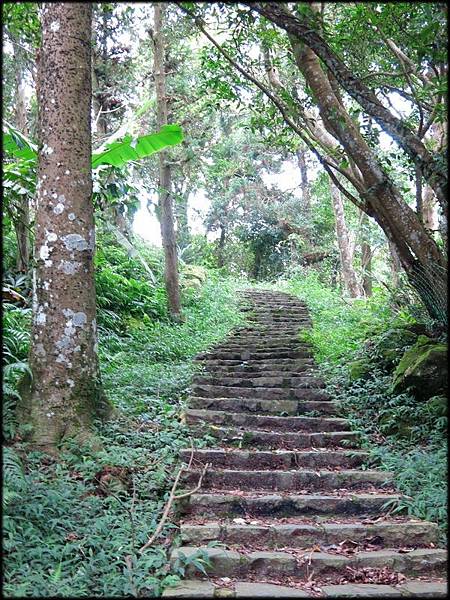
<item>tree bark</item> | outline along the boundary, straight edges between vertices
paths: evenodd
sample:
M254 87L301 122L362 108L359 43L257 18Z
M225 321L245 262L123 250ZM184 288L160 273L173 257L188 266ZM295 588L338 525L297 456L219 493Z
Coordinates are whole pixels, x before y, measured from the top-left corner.
M27 273L30 266L30 242L29 238L30 218L30 210L28 196L22 195L18 202L18 215L14 222L15 231L17 240L18 248L16 263L16 267L17 271ZM13 44L15 73L16 92L15 121L18 130L26 136L28 135L28 129L26 107L24 69L24 60L21 49L15 44Z
M173 211L173 203L171 189L172 185L171 170L167 152L163 151L159 153L159 201L161 234L165 257L165 284L168 298L169 312L172 319L179 322L182 318L178 271L178 262ZM163 30L163 24L166 7L163 3L154 3L154 15L155 31L153 36L154 52L154 70L157 104L157 123L159 129L167 123L167 113L168 109L166 92L165 55L165 42Z
M298 163L300 171L301 182L302 202L303 210L306 216L310 216L311 211L310 198L308 177L306 163L306 159L305 161L307 151L304 149L298 149L296 153Z
M390 242L388 242L388 245L390 253L391 261L390 259L391 271L391 282L393 288L397 288L400 282L401 264L400 260L397 253L395 246Z
M46 3L42 15L42 45L38 70L38 118L39 140L34 284L33 289L33 318L30 357L30 365L33 376L31 383L22 380L22 401L18 406L19 420L32 424L32 441L39 447L52 451L64 438L76 436L79 441L89 439L94 418L108 415L110 408L103 395L99 372L97 351L96 304L93 261L95 237L92 199L91 148L91 56L90 51L91 3Z
M218 243L217 259L217 263L219 268L223 267L225 264L224 250L225 246L226 236L226 228L224 224L220 224L220 235Z
M352 262L352 254L350 246L349 236L347 226L345 220L344 209L341 195L339 190L330 180L330 192L332 201L332 205L335 218L335 223L336 235L340 257L342 277L345 289L348 295L353 298L360 297L362 294Z

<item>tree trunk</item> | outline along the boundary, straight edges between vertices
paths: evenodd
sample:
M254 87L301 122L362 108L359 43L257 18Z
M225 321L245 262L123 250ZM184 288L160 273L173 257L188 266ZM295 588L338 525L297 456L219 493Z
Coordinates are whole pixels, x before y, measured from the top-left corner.
M33 318L30 355L32 382L22 380L23 397L18 407L19 420L32 425L32 441L41 448L51 451L66 437L77 437L79 441L91 438L90 431L94 418L108 415L110 408L102 394L97 355L96 309L93 260L95 239L92 198L91 149L91 57L90 53L91 3L47 3L42 12L42 43L37 85L39 142L34 282L33 289Z
M335 218L335 223L336 235L339 251L341 266L342 277L345 290L349 296L353 298L360 297L362 294L352 262L352 254L350 246L348 230L345 220L344 209L341 195L339 190L330 179L330 192L332 201L332 205Z
M16 267L17 271L26 273L29 269L30 263L30 242L29 238L30 218L28 197L22 194L18 202L18 215L14 222L15 231L17 240L18 248L16 263ZM25 90L24 69L23 64L24 60L21 49L15 44L13 44L14 54L15 79L16 87L15 122L18 130L26 136L28 135Z
M390 242L388 242L388 245L390 253L391 261L390 259L391 271L391 278L392 276L391 283L393 288L397 288L400 282L401 264L400 260L397 253L395 246Z
M372 251L370 245L367 241L363 241L361 245L361 255L362 279L362 283L364 294L367 298L368 297L372 296Z
M163 151L159 153L160 172L159 177L159 201L161 234L165 257L165 282L171 318L177 321L182 319L178 272L178 264L171 189L172 184L171 177L171 170L167 152ZM154 48L154 70L157 104L157 118L158 130L167 123L167 107L165 61L165 43L163 31L163 23L166 6L162 3L154 3L154 16L155 30L153 38Z
M219 268L223 267L225 263L224 254L224 250L226 238L226 228L222 223L220 226L220 236L218 244L217 261L218 266Z
M304 149L298 149L296 153L298 163L300 171L301 180L301 184L302 200L303 210L306 216L309 216L311 212L310 200L309 185L307 174L306 160L305 159L307 151Z

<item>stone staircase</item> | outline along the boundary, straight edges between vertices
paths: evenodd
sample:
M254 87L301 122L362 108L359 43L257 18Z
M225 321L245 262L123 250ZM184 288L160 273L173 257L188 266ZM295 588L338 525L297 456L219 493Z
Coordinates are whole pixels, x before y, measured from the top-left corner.
M186 420L199 432L207 432L217 439L217 446L209 449L183 450L180 458L191 465L184 480L185 488L195 488L205 464L209 464L200 489L182 502L181 538L184 545L172 551L171 561L182 555L192 558L201 548L211 561L206 576L191 563L186 568L186 580L164 592L163 597L193 598L242 597L270 598L289 597L446 597L446 551L438 546L438 530L436 524L390 514L384 505L399 498L388 472L363 468L367 454L358 449L359 434L349 430L337 404L329 399L314 363L310 347L298 339L299 330L311 325L306 305L295 298L282 292L250 290L243 292L249 324L234 331L220 346L198 357L205 371L194 378Z

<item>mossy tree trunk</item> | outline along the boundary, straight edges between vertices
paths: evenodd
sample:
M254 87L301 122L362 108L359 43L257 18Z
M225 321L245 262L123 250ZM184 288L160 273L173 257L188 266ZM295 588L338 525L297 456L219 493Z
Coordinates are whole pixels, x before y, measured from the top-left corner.
M30 362L33 378L29 386L22 382L22 401L18 407L20 421L32 424L32 440L37 446L52 451L66 437L89 438L93 419L108 412L109 408L102 393L97 354L96 307L93 260L95 239L92 195L91 151L91 57L90 44L92 7L90 3L47 3L42 10L42 44L38 69L38 83L37 90L39 143L33 310Z

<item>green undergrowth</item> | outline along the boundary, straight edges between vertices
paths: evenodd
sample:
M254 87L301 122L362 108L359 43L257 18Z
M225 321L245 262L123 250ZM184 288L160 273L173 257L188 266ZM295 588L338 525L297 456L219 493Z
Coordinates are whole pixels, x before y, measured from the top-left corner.
M186 564L194 561L200 570L205 563L205 556L182 557L171 567L168 554L177 537L176 525L169 518L160 535L144 552L138 551L156 530L180 464L178 452L182 447L203 446L209 438L193 439L182 419L182 411L191 377L195 369L192 358L223 337L241 318L237 308L239 282L223 279L211 272L202 285L183 286L184 323L172 325L167 318L138 318L139 299L125 298L113 316L114 299L112 290L108 316L115 322L114 328L107 328L105 319L100 328L100 360L105 390L117 409L114 420L97 426L96 432L101 443L101 449L67 443L56 459L33 450L22 440L20 428L9 417L9 429L3 429L7 444L3 455L4 477L4 595L11 597L135 596L144 597L159 596L164 588L183 577ZM26 333L27 317L23 317L23 324L13 310L8 318ZM131 319L127 317L125 305L135 303L136 315ZM103 270L111 274L115 266L109 263ZM20 357L26 356L26 348L20 348ZM155 286L149 286L148 293L154 294ZM181 483L176 492L184 491Z
M411 516L438 522L444 541L447 523L447 417L434 398L424 402L410 393L392 394L392 371L379 364L374 348L376 341L394 328L401 328L415 323L414 311L394 309L385 290L375 287L372 298L354 300L342 299L338 291L325 286L314 272L305 272L278 282L271 287L291 293L305 301L310 311L313 324L312 329L300 336L313 345L315 358L328 384L328 391L343 404L343 411L353 429L363 432L362 445L370 454L370 463L393 473L396 487L405 495L398 508ZM349 362L361 359L370 366L364 377L352 382L349 377Z

